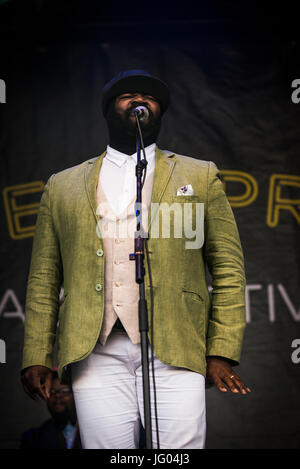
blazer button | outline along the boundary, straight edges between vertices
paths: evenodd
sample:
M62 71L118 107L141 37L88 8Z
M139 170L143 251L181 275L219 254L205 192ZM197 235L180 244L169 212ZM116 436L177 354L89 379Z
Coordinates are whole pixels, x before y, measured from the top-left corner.
M96 285L95 287L96 291L101 291L102 289L102 285L100 284L96 284Z
M102 255L103 257L104 251L102 249L98 249L97 252L97 256L101 257Z

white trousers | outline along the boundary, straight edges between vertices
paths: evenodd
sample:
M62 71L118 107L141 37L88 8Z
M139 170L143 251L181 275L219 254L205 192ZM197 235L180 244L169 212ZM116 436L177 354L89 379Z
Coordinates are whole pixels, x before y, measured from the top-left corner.
M99 341L92 352L86 359L72 364L72 384L83 449L135 449L139 447L140 423L144 424L142 369L141 360L141 349L140 344L136 345L132 344L126 333L114 329L103 347ZM206 431L205 382L203 375L185 369L166 365L154 356L155 383L156 387L159 439L160 449L199 449L204 447ZM151 390L151 411L153 448L157 448L155 413L153 393L151 355L149 346L149 363Z

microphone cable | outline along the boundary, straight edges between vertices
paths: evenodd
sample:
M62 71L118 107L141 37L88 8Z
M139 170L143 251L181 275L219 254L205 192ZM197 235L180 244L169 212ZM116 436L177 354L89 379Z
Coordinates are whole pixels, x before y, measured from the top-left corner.
M154 351L153 353L154 345L154 304L153 291L152 278L150 260L149 255L148 244L148 240L149 239L145 238L146 256L149 276L150 292L150 297L151 319L151 342L150 346L151 350L151 355L152 375L153 387L154 399L155 417L156 427L157 445L157 449L160 449L159 437L158 418L157 408L156 387L155 379L154 362Z
M145 241L146 255L148 270L149 277L150 295L151 324L151 341L150 345L151 353L152 380L153 384L154 405L155 413L156 433L157 441L157 449L160 449L159 435L157 406L156 389L155 375L154 366L154 307L154 300L152 278L151 268L148 245L149 232L148 237L144 237ZM143 188L146 176L147 162L143 139L138 116L135 112L136 121L144 159L145 165L144 173L143 177L142 188ZM142 233L144 233L142 222L136 212L137 217L141 224L142 228Z

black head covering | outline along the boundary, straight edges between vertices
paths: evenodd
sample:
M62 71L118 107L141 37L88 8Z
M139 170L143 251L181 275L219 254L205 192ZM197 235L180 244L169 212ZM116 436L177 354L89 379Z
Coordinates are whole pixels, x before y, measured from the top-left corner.
M128 71L122 71L108 82L104 87L102 93L102 109L104 117L106 116L110 101L115 97L124 93L138 92L151 95L155 97L159 101L162 115L167 110L170 99L170 94L168 86L161 80L153 76L145 70L130 70Z

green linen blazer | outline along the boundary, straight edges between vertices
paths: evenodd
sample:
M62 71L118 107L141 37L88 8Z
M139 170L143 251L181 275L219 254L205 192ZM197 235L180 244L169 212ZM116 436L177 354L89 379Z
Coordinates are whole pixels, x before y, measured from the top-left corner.
M218 169L214 163L171 153L157 148L155 170L151 203L183 204L191 203L194 227L196 220L195 203L204 203L204 245L196 249L187 249L185 232L181 237L172 236L174 217L170 216L170 237L151 237L151 228L156 216L161 216L160 211L149 212L149 251L153 288L154 310L153 333L155 354L164 363L206 374L206 355L217 355L230 359L235 364L239 363L245 324L245 279L243 253L235 220L229 203L224 192ZM104 311L104 269L105 255L99 255L103 249L103 241L96 230L98 221L96 194L99 170L106 152L102 155L52 175L45 186L38 212L27 288L25 314L25 328L22 369L34 365L43 365L52 368L55 340L57 335L57 360L59 377L63 382L68 380L69 364L86 358L92 351L100 334ZM148 306L149 326L149 340L151 341L150 292L148 267L145 261L145 289ZM177 196L177 188L191 183L195 195ZM206 265L210 271L212 291L210 296L207 284ZM59 294L62 284L64 288L64 299L59 302Z

